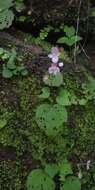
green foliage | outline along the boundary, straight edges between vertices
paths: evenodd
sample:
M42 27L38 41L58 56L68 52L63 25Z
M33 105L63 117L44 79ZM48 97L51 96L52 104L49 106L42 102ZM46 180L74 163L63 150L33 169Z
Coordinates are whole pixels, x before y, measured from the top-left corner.
M10 55L8 51L2 48L0 48L0 59L4 61L8 59Z
M20 162L15 160L12 160L8 159L9 155L8 153L7 155L7 159L1 158L0 161L0 189L4 190L8 189L9 190L13 190L13 186L15 190L21 190L22 186L20 176ZM5 150L5 155L6 153L6 148ZM13 154L15 153L10 153ZM2 151L2 148L1 149Z
M95 8L93 8L90 13L91 18L92 17L95 17Z
M0 30L4 29L5 28L9 28L11 26L14 19L15 16L16 18L16 16L13 11L12 9L14 6L15 11L20 12L25 9L25 5L23 1L24 0L15 0L17 1L11 0L3 0L5 1L0 1Z
M64 182L66 179L67 175L72 174L73 174L73 173L70 163L66 160L62 161L64 162L59 163L59 169L60 181Z
M44 99L45 99L49 98L50 94L50 89L48 87L44 87L43 89L42 87L42 94L39 95L39 98Z
M70 62L72 61L70 55L69 57L69 53L63 49L64 50L60 52L60 56L59 56L61 60L62 60L68 63L72 63Z
M11 8L13 4L13 0L3 0L5 1L0 1L0 29L3 30L1 29L7 28L11 25L14 18L14 15L11 9L10 11L10 7Z
M29 175L28 174L27 183L27 190L38 190L36 189L43 190L53 190L55 189L55 185L54 182L50 176L45 173L42 169L36 169L32 171L31 171Z
M0 130L6 126L7 122L7 120L5 119L0 119Z
M3 0L5 1L0 1L0 12L6 9L9 9L13 4L13 0Z
M61 88L59 92L59 94L56 98L56 102L60 105L67 106L69 106L73 104L77 104L77 98L74 94L69 92L69 91Z
M15 8L17 12L20 12L24 10L25 8L24 0L16 0L15 3Z
M44 168L45 169L36 169L30 172L29 176L28 174L27 183L27 190L34 190L38 189L38 188L42 190L55 189L55 187L54 180L53 180L55 176L59 174L60 178L60 190L81 190L81 185L80 181L77 177L73 176L73 172L72 171L71 166L67 160L64 160L64 161L58 164L59 165L55 164L46 164Z
M70 177L67 177L66 181L64 183L61 187L61 190L81 190L81 185L80 181L77 177L73 176L68 176Z
M67 36L61 37L57 40L57 43L61 44L65 44L69 46L73 46L74 44L82 39L80 36L76 35L76 32L73 26L70 27L66 26L64 27L64 31L66 35Z
M53 76L54 75L50 75L48 79L44 81L45 84L53 87L58 87L62 85L63 81L63 77L61 73L60 72L58 73L57 74Z
M45 40L50 32L52 29L53 31L53 27L52 26L48 26L46 27L45 27L42 29L41 30L38 38L40 38L40 40Z
M6 63L3 64L3 68L2 75L4 78L10 78L14 76L14 75L18 75L19 74L23 76L26 76L28 73L24 65L22 64L16 64L17 54L14 48L12 49L11 53L10 53L5 50L5 52L1 47L0 51L0 55L1 59Z
M58 173L58 169L59 169L57 165L55 164L46 164L44 170L51 178L55 178L53 177Z
M62 106L60 106L56 104L52 106L52 105L47 104L44 104L40 105L38 108L37 106L36 115L36 120L39 127L49 136L53 136L57 135L60 130L62 130L63 126L63 123L66 122L67 122L67 113L66 109Z
M86 102L90 100L94 100L95 98L95 78L90 75L86 73L87 82L86 82L82 84L82 88L85 99Z

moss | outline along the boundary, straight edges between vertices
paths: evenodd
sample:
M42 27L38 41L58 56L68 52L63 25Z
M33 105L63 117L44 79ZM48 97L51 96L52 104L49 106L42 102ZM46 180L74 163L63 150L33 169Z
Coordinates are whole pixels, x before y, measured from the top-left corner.
M5 190L13 190L14 187L15 190L19 190L21 189L21 185L20 174L19 166L16 165L15 161L8 160L4 161L2 160L0 163L0 189Z
M42 130L38 127L35 121L35 114L36 106L40 103L38 97L38 93L39 95L41 89L41 85L38 79L35 74L31 74L25 78L21 78L11 81L4 83L3 88L4 93L4 98L2 98L3 102L0 101L0 103L2 106L1 115L7 119L7 124L0 132L0 143L4 146L10 146L14 148L16 152L17 158L19 158L19 164L21 164L22 155L28 152L30 156L37 160L49 162L58 162L66 157L68 157L72 154L78 156L78 161L84 161L90 159L94 160L95 156L94 146L95 142L94 134L95 132L95 101L90 101L84 106L72 106L69 108L67 108L68 112L68 121L63 128L63 130L56 138L52 139L46 136ZM15 168L13 174L12 172L13 168L8 168L9 161L6 161L4 166L3 160L0 167L7 172L2 174L6 182L4 185L3 190L8 189L8 183L10 190L14 186L16 190L20 190L22 188L21 179L20 173L21 171L18 166ZM82 84L85 80L84 75L78 73L77 72L77 76L73 70L69 72L64 70L63 76L64 80L64 87L71 91L80 96L82 92ZM16 94L16 99L11 100ZM26 180L23 179L23 184ZM83 76L81 80L81 75ZM11 111L9 114L9 109ZM6 113L4 114L5 109ZM28 173L28 170L25 171ZM3 184L3 177L2 182Z
M20 98L20 107L22 112L23 109L23 111L27 110L26 111L29 109L29 105L32 104L31 106L35 103L37 92L38 94L37 85L37 81L35 77L33 76L31 77L26 78L28 79L24 79L20 81L18 81L19 96Z
M70 121L74 124L74 128L71 127L70 130L70 134L73 140L74 144L74 149L73 149L80 159L80 160L91 159L93 160L95 157L94 145L95 143L95 135L94 137L95 131L95 112L94 103L90 103L90 101L84 108L84 106L81 108L79 107L75 109L70 112Z

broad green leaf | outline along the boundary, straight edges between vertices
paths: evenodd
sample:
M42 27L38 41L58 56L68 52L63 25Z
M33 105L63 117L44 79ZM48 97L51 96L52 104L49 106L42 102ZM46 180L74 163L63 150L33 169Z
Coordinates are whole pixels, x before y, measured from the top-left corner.
M78 178L74 176L70 176L68 177L67 177L66 181L64 183L61 188L61 190L81 190L81 184L79 178Z
M51 177L44 172L44 171L40 169L36 169L32 171L31 171L27 179L27 190L54 190L55 188L55 184Z
M13 4L13 0L0 0L0 12L6 9L9 9Z
M58 166L55 164L46 164L45 167L45 173L47 173L52 179L58 172Z
M68 46L68 37L60 37L57 41L57 43L63 44L67 44Z
M79 105L86 105L86 104L88 100L84 98L80 99L78 99Z
M63 81L63 77L61 73L60 72L55 75L51 75L49 79L44 81L44 82L46 85L58 87L62 85Z
M59 171L60 175L60 179L63 183L65 180L67 175L72 174L73 174L73 173L70 163L66 160L65 160L59 164Z
M67 46L73 46L74 44L82 39L80 36L73 36L69 38L67 37L62 37L58 39L57 43L69 45Z
M17 67L16 66L14 62L9 62L8 60L7 67L9 70L13 70Z
M72 93L71 94L68 90L62 89L59 91L59 94L56 99L56 101L59 105L68 106L73 104L77 104L77 100L76 96Z
M0 54L1 56L4 52L4 49L2 48L0 48Z
M15 3L15 7L16 11L20 12L25 9L25 6L23 2L17 1Z
M48 87L44 87L42 90L42 94L39 95L39 98L45 99L49 98L50 94L50 89Z
M21 75L23 76L27 76L28 74L28 73L27 69L25 69L21 71Z
M69 39L71 39L72 45L81 40L82 40L82 37L81 37L77 35L75 36L73 36Z
M62 106L60 106L56 104L52 106L53 105L43 104L39 106L36 111L36 120L38 124L39 127L49 136L54 136L58 134L58 132L62 130L63 128L63 123L66 122L67 122L67 113L66 109Z
M13 75L12 71L11 71L5 67L4 67L2 72L2 76L5 78L11 78Z
M7 68L12 70L16 68L15 61L17 53L16 52L14 48L13 47L11 54L7 63Z
M71 37L75 35L75 29L72 25L71 27L65 26L64 28L64 32L65 32L67 37Z
M13 12L10 10L7 9L1 12L0 13L0 28L1 30L5 28L7 28L11 25L14 18L14 16Z
M70 98L70 94L67 90L63 89L61 89L58 96L57 96L56 100L59 105L63 105L66 106L71 105Z
M7 123L6 119L0 119L0 129L4 128L5 127Z

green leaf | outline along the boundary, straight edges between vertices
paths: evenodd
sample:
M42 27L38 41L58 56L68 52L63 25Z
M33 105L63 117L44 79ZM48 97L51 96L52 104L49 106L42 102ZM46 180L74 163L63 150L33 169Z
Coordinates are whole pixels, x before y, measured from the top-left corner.
M36 170L31 171L28 177L27 182L27 190L54 190L55 188L55 184L51 177L46 174L43 170L39 169L34 169Z
M40 97L39 98L45 99L49 98L50 94L50 89L48 87L44 87L42 90L42 94L38 96Z
M27 69L25 69L21 71L21 75L23 76L27 76L28 74L28 73Z
M7 68L10 70L14 70L16 67L15 63L13 62L9 62L8 60L7 64Z
M0 129L4 128L5 127L7 123L6 119L0 119Z
M0 12L0 28L1 30L5 28L7 28L11 25L14 18L14 15L12 11L7 9L2 12Z
M0 0L0 12L6 9L9 9L13 4L13 0Z
M57 43L63 44L67 44L68 46L68 37L60 37L57 41Z
M19 73L20 72L25 70L25 67L22 63L21 65L17 65L16 69Z
M13 75L12 71L11 71L5 67L3 69L2 76L5 78L11 78Z
M20 12L24 10L25 8L25 6L23 2L16 1L15 4L15 8L17 12Z
M64 28L64 32L65 32L67 37L73 37L71 36L75 35L75 29L72 25L71 27L65 26Z
M13 70L16 68L15 61L17 53L16 52L14 48L13 47L11 54L7 63L7 68Z
M84 98L80 99L78 99L79 105L86 105L86 104L88 100Z
M46 164L45 167L44 172L45 170L45 174L46 172L52 179L58 172L58 166L55 164Z
M1 56L4 52L4 49L2 48L0 48L0 54Z
M73 174L73 173L70 163L66 160L65 160L59 164L60 180L63 182L64 182L67 175L72 174Z
M77 177L73 176L68 176L70 177L67 177L66 181L64 183L61 188L61 190L81 190L81 185L80 181Z
M71 39L70 37L72 45L81 40L82 40L82 37L81 37L77 35L76 36L72 36Z
M36 111L36 120L39 127L49 136L54 136L58 134L60 130L61 131L63 128L63 123L66 122L67 122L67 113L66 109L62 106L60 106L56 104L52 106L53 105L43 104L39 106Z
M94 10L91 11L90 15L91 17L95 17L95 7Z
M63 82L63 77L61 73L60 72L55 75L50 75L49 79L44 81L44 83L47 85L51 86L55 87L53 86L57 87L61 86Z
M59 105L68 106L73 104L77 104L77 99L75 95L64 89L61 89L59 92L59 94L56 99L56 101Z
M57 40L57 43L64 44L68 45L69 46L75 45L74 44L82 39L80 36L73 36L69 38L67 37L62 37Z

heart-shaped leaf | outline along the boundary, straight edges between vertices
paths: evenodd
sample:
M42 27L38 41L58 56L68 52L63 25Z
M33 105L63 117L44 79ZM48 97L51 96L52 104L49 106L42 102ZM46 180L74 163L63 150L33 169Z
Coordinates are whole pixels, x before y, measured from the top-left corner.
M45 99L49 98L50 94L50 89L48 87L44 87L42 90L42 94L39 95L39 98Z
M67 112L65 108L64 107L57 104L53 105L54 106L46 104L44 104L40 105L37 109L36 114L36 120L40 128L49 136L53 136L57 135L57 133L63 129L63 123L66 122L67 122Z
M27 180L27 190L54 190L55 188L55 184L51 177L45 173L42 169L36 169L31 172L30 173Z
M53 86L54 87L58 87L62 85L63 81L63 77L61 73L60 72L55 75L50 75L49 79L48 79L44 81L46 85Z
M78 178L74 176L70 176L68 177L67 177L66 181L64 183L61 188L61 190L81 190L81 184L79 178Z

